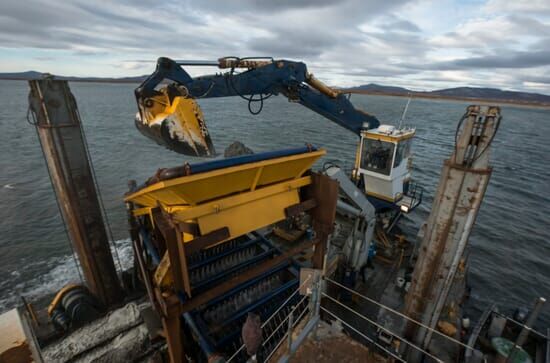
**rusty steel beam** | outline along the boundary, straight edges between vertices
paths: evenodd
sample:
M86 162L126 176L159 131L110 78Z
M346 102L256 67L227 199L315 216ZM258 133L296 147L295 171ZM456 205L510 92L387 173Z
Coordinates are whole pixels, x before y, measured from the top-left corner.
M313 185L309 189L303 188L303 201L285 209L285 216L292 216L306 211L311 214L316 235L312 240L304 240L283 253L230 278L214 287L197 295L192 296L187 268L187 256L202 249L206 249L231 237L229 227L222 227L200 236L196 227L191 222L185 223L178 222L172 219L172 215L159 208L153 208L151 212L155 227L163 237L167 250L163 260L169 263L170 268L173 279L172 285L161 286L158 280L153 285L153 299L161 315L171 362L179 362L182 356L181 314L191 311L246 282L288 261L294 256L307 249L314 249L313 266L319 269L323 267L328 235L332 232L336 210L336 202L338 194L338 183L327 176L312 173ZM179 301L182 296L179 292L186 292L186 301Z
M338 198L339 186L337 181L328 176L317 173L311 173L312 183L305 188L305 193L309 199L314 199L316 206L309 211L312 218L313 226L316 236L317 241L312 258L313 267L317 269L322 269L324 264L324 259L326 252L328 237L333 230L336 212L336 207Z
M204 235L199 236L188 242L187 241L185 247L187 254L192 254L201 250L206 249L229 238L230 234L229 228L223 227L212 231Z
M436 325L447 302L448 296L474 224L489 181L492 170L489 164L489 150L500 121L500 111L498 107L478 106L470 106L460 125L459 135L456 141L455 150L449 159L444 161L439 184L426 226L426 231L419 248L419 252L409 291L406 297L405 314L414 318L433 329ZM409 322L405 334L417 344L427 349L431 340L431 331L421 328ZM408 356L411 363L421 360L417 351Z
M75 100L66 81L47 79L29 81L31 91L29 97L30 108L36 121L36 126L39 138L59 204L72 243L79 259L87 286L94 295L106 306L118 303L122 298L122 291L113 260L90 165L88 155Z
M294 217L299 215L299 214L309 210L313 208L317 207L317 201L314 199L309 199L305 201L294 205L289 206L285 210L285 216L288 217Z
M167 342L168 352L171 363L179 363L186 362L183 344L183 334L181 318L181 304L176 300L175 303L167 304L167 313L161 317L161 320L163 328L163 333Z
M184 291L184 283L183 279L181 259L178 248L178 233L169 219L162 211L160 208L154 208L152 211L153 218L156 228L160 231L165 243L170 262L170 267L176 291Z

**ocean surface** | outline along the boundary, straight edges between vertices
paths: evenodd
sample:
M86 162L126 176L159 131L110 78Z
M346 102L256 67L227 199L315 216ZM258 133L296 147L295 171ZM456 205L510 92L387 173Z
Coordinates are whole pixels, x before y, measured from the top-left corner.
M494 143L491 157L494 171L469 243L471 298L468 309L474 317L492 302L499 304L502 311L511 311L518 306L531 306L537 296L550 297L550 114L550 110L503 106L503 121ZM26 82L0 80L0 313L19 303L19 295L30 299L62 287L65 283L79 279L34 128L26 122L28 86ZM133 123L136 107L133 92L135 85L115 84L71 83L71 88L77 99L104 203L122 265L131 265L131 249L128 238L123 200L129 178L142 182L159 168L180 165L187 161L197 161L169 151L144 138L135 128ZM238 140L257 152L311 143L328 149L326 160L334 159L350 167L355 153L356 137L352 134L300 105L290 103L281 96L268 99L260 116L249 115L246 102L239 98L200 100L217 152L222 152L232 142ZM414 160L414 177L425 189L424 204L402 222L407 232L414 234L422 221L428 216L443 161L452 152L455 128L467 105L463 102L415 99L410 105L405 124L417 127L417 136L413 144ZM384 123L396 124L407 100L403 98L355 95L352 99L355 105L375 115ZM546 305L538 327L550 327L550 304Z

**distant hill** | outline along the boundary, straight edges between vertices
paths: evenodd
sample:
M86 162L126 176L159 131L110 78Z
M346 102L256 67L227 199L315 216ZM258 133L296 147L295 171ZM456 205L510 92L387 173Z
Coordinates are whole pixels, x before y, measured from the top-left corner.
M466 100L479 100L534 105L550 106L550 95L546 95L537 93L510 91L492 88L460 87L422 92L409 90L405 88L380 85L372 83L346 89L348 91L353 93L380 94L400 96L405 96L410 95L414 97L455 99Z
M512 103L516 104L535 105L550 107L550 95L536 93L509 91L492 88L460 87L429 91L413 91L402 87L388 86L372 83L351 88L341 89L342 91L356 93L402 96L410 95L414 97L450 99L461 100L480 100L490 102ZM117 83L142 83L147 77L146 75L140 76L115 78L103 77L81 77L63 76L53 75L57 79L66 80L76 82L94 82ZM39 79L43 77L43 73L35 71L25 71L27 72L9 73L0 73L0 79L15 80L22 80Z
M143 76L127 77L114 78L106 77L80 77L66 76L54 75L55 79L65 80L79 82L96 82L119 83L140 83L148 77L144 75ZM34 71L25 71L27 72L9 73L0 73L0 79L11 80L22 80L41 79L45 73Z
M372 92L382 92L401 93L406 94L412 91L409 90L401 87L387 86L371 83L370 84L358 86L350 89L351 90L371 91Z

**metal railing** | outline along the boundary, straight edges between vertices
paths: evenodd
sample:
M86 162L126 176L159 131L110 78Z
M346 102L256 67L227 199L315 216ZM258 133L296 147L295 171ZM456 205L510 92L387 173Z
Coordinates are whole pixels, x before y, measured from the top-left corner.
M303 307L306 301L308 296L304 296L297 304L293 305L288 314L283 319L277 320L282 310L288 307L289 303L309 281L311 277L307 277L302 283L273 313L261 326L262 331L274 322L276 325L262 342L262 347L270 348L269 345L274 345L274 347L269 350L268 358L270 358L282 343L289 332L285 332L277 343L273 344L267 344L272 340L274 336L279 335L281 329L292 314L292 317L299 307ZM231 356L226 362L228 363L234 361L245 348L244 342ZM300 312L300 314L297 319L293 319L292 328L297 325L308 310L307 307ZM268 362L268 359L264 360Z
M308 295L304 296L289 309L288 305L300 290L308 283L310 278L307 278L260 327L273 327L268 331L264 331L265 338L262 343L261 347L268 347L267 353L263 361L269 362L285 341L288 341L288 349L278 361L286 363L297 348L296 343L292 341L293 332L309 311L310 314L309 322L315 322L314 326L309 329L316 330L320 311L339 321L347 328L384 353L400 362L406 362L405 358L401 357L398 352L393 351L348 322L339 314L331 309L325 304L321 305L321 299L308 299ZM439 363L443 362L443 360L384 326L362 314L356 310L324 292L320 292L320 284L315 282L312 286L313 291L311 296L318 296L339 306L380 330L385 332L410 347L420 352L434 361ZM327 277L323 277L324 281L335 285L375 305L396 315L466 349L473 350L474 348L454 338L448 336L404 314L366 296ZM226 362L231 362L235 360L246 346L242 344ZM282 318L278 318L279 313L288 308L288 313ZM308 335L307 323L302 330L302 334Z
M376 305L381 308L401 317L402 318L410 322L430 331L435 334L440 336L467 349L476 349L468 345L439 331L428 326L412 318L381 303L362 294L339 283L329 278L325 277L325 281L329 282L371 303Z
M330 296L323 292L322 295L340 306L353 313L357 316L371 324L393 336L404 343L417 350L421 352L435 361L439 363L443 363L443 361L430 353L411 342L401 337L383 326L372 320L346 305L334 298ZM384 351L390 354L395 358L398 359L394 354L389 352L388 350L384 349ZM326 308L320 307L325 311L330 313ZM349 327L352 327L343 321L344 320L339 319ZM372 339L369 339L371 343L373 343ZM352 329L356 332L359 332L355 329ZM332 312L331 315L336 316ZM404 361L400 357L399 360ZM364 337L364 334L359 334ZM380 348L382 346L376 345Z

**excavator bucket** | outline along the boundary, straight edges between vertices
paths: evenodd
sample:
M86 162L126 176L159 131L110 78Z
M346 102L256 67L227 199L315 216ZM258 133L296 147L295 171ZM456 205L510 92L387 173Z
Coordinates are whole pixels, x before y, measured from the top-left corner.
M206 157L213 157L216 153L200 107L194 99L179 95L171 96L166 88L162 88L156 96L138 102L140 111L136 114L135 124L139 131L159 144L179 153L191 156Z

